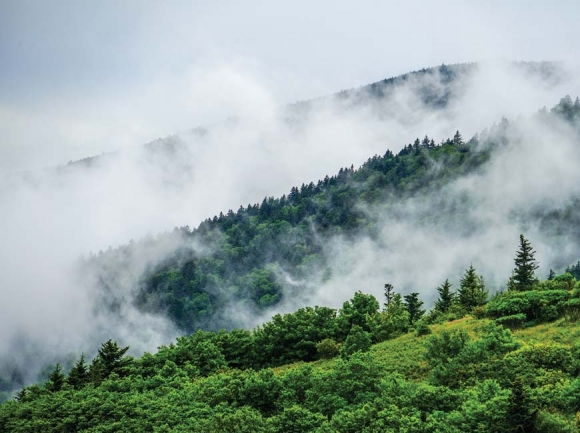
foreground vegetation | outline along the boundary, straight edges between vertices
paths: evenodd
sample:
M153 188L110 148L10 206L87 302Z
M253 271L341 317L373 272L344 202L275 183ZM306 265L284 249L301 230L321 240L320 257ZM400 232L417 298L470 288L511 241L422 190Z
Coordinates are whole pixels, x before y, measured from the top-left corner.
M290 314L278 315L252 332L244 330L209 332L200 330L139 359L124 356L127 350L108 340L88 367L82 356L66 376L58 364L45 384L24 387L13 400L0 405L0 430L15 432L141 431L260 432L396 432L552 432L577 431L580 427L580 330L580 284L570 272L541 282L533 274L537 266L531 245L522 234L509 289L486 302L485 287L473 268L468 269L456 294L446 280L438 290L440 296L432 311L425 313L417 292L401 297L390 284L385 284L385 301L382 310L376 297L359 292L339 310L324 307L304 308Z

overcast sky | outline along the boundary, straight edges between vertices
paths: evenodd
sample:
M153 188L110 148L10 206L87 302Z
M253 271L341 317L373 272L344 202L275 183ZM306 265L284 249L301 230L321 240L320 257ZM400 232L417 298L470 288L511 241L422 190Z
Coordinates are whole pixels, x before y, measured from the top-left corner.
M577 2L520 0L475 2L434 0L426 1L365 1L351 2L294 0L285 2L259 1L98 1L0 0L0 173L49 165L138 144L195 126L207 124L229 116L243 114L248 100L259 96L280 104L315 97L429 66L486 59L541 60L574 60L579 34Z

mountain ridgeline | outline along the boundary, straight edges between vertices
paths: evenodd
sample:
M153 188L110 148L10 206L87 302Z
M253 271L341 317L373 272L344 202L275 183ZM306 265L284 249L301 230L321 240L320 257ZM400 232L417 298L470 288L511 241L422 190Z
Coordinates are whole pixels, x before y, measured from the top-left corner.
M97 275L103 308L115 309L125 295L118 290L119 282L125 279L130 271L132 261L163 244L174 244L160 260L148 263L139 278L133 302L143 311L168 316L182 332L190 333L198 329L215 330L249 325L243 322L245 315L263 315L290 299L301 300L307 305L312 286L331 279L333 270L328 263L330 253L325 247L331 239L338 237L349 242L362 237L375 238L378 230L377 213L398 219L396 205L405 200L437 197L438 212L427 210L422 219L450 225L468 206L465 200L447 197L443 192L445 186L457 179L482 171L493 152L506 146L512 126L506 119L488 131L464 141L458 130L454 137L438 143L426 136L407 145L396 155L390 151L370 158L359 168L349 167L340 169L336 175L296 187L280 198L266 197L260 204L250 204L203 221L197 228L180 227L155 239L151 237L91 257L83 263L81 274ZM525 221L545 227L545 232L555 237L579 237L580 214L574 200L563 208L538 210ZM580 104L566 97L550 113L540 112L537 116L545 121L558 118L577 124L580 111Z

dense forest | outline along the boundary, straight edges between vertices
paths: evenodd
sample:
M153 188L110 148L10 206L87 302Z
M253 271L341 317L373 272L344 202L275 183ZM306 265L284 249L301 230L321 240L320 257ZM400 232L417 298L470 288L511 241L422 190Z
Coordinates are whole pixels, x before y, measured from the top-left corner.
M456 291L447 280L437 288L438 300L427 314L418 293L401 296L390 283L385 284L382 309L376 297L358 292L338 310L325 307L305 307L293 313L274 316L270 321L252 331L238 329L218 332L198 331L137 359L125 355L128 349L110 340L102 344L97 356L88 364L82 354L67 374L58 363L45 383L23 388L13 400L0 405L0 430L15 432L139 431L274 432L371 432L375 431L438 432L552 432L575 431L580 427L580 345L576 342L580 332L580 284L572 274L550 275L550 279L541 281L535 275L538 266L531 242L521 234L507 291L489 297L484 282L473 267L466 270Z
M453 180L483 169L494 149L507 145L511 124L504 120L490 129L465 141L458 130L453 137L438 143L426 136L406 145L396 155L390 151L369 158L360 168L349 167L340 169L336 175L290 189L290 193L279 198L267 197L260 203L248 204L206 220L193 230L185 226L154 239L150 237L92 257L85 262L80 274L98 275L103 302L109 308L114 309L119 297L118 282L125 278L133 258L172 239L177 246L159 262L149 263L140 277L135 301L141 310L166 315L184 332L189 333L199 329L216 330L241 326L227 308L235 304L236 311L245 310L256 314L276 306L287 297L299 298L308 294L308 286L315 277L322 281L331 277L332 270L327 266L328 254L324 247L332 237L341 236L347 241L363 237L375 238L377 229L376 213L386 214L403 199L437 196L442 187ZM537 209L534 222L555 237L579 237L580 214L575 202L555 212ZM537 115L546 121L555 116L577 123L580 103L566 97L549 113L542 111ZM451 214L460 214L466 203L442 196L437 204L439 211L426 214L423 219L451 221Z

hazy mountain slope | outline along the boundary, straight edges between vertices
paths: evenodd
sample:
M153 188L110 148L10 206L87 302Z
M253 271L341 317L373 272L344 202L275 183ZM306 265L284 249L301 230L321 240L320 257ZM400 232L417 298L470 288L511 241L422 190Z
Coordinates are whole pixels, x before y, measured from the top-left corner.
M434 86L440 96L448 93L439 67L398 80L384 91L388 98L369 97L369 91L354 91L352 99L336 96L310 102L308 114L296 114L290 123L288 112L269 105L206 130L187 131L146 146L19 178L0 184L1 217L6 231L0 257L5 266L3 297L12 301L2 304L7 325L0 331L4 378L10 383L29 383L50 362L63 361L63 353L88 352L110 336L130 344L134 353L158 347L188 329L242 326L250 328L277 312L314 304L338 306L356 287L377 293L387 279L406 292L426 292L446 278L458 281L461 269L473 263L494 289L503 286L511 270L505 265L519 233L526 232L537 246L545 275L551 266L560 269L579 259L574 204L577 194L577 139L566 123L552 122L550 116L525 116L516 121L517 113L532 113L546 101L553 104L564 92L552 97L561 76L530 73L515 65L494 68L468 66L470 73L453 77L451 97L435 108L424 101L416 88ZM411 137L433 136L439 149L400 150ZM445 144L457 129L481 133L468 147ZM130 244L76 262L80 254L126 243ZM180 229L169 235L142 236L189 224L195 228L206 219L197 231ZM281 205L282 197L294 184L322 180L299 188ZM511 121L492 125L503 114L516 113ZM343 165L349 167L327 181L324 177ZM374 154L363 169L353 170ZM260 202L244 207L238 220L239 205ZM399 156L384 155L389 147Z
M379 239L385 223L405 219L406 209L400 205L412 203L431 203L424 209L413 207L413 218L421 221L420 225L451 231L466 238L481 229L470 216L472 205L470 196L450 194L453 183L486 170L486 164L492 153L505 152L517 144L508 144L508 137L518 128L506 122L481 139L475 138L466 143L460 138L437 145L426 137L406 147L396 155L388 151L385 155L372 157L359 169L347 168L332 177L292 189L287 196L265 198L261 203L239 208L209 219L191 231L186 227L165 236L178 241L180 245L156 263L148 263L140 278L134 301L139 308L154 314L164 313L185 333L199 328L214 329L253 325L252 319L280 305L308 305L318 287L335 278L335 250L328 247L338 238L346 249L363 239ZM527 209L517 209L509 215L511 223L521 226L538 226L552 243L564 237L574 243L580 234L577 223L580 216L574 201L555 207L542 201ZM83 273L99 276L104 297L110 305L123 301L126 292L120 291L118 282L132 265L155 241L147 239L89 260ZM572 258L563 256L559 267L569 265Z

